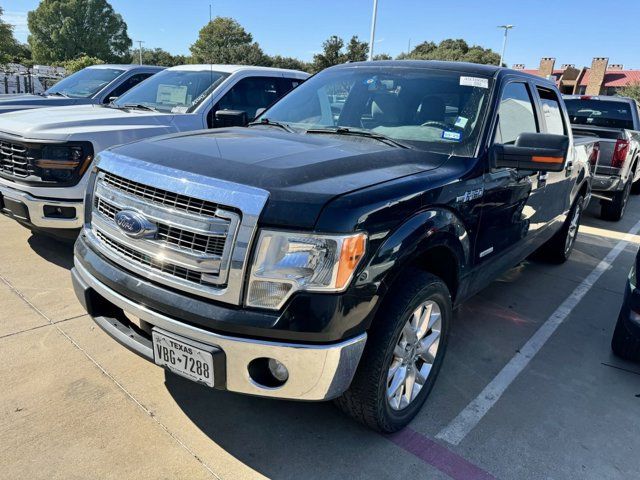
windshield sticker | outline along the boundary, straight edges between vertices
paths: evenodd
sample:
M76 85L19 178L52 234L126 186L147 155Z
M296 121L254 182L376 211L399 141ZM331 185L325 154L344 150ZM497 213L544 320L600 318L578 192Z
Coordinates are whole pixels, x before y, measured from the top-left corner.
M182 114L187 113L188 107L179 105L180 106L176 106L171 109L171 113L177 113Z
M449 131L443 131L442 134L442 138L444 139L456 141L460 141L462 137L461 133L457 132Z
M460 79L460 86L468 86L487 89L488 87L488 79L484 78L475 77L461 76Z
M187 86L185 85L181 86L162 84L158 86L156 102L166 104L180 104L185 105L187 98Z
M457 127L464 129L466 126L468 122L468 118L459 116L458 118L457 116L455 123L453 124Z

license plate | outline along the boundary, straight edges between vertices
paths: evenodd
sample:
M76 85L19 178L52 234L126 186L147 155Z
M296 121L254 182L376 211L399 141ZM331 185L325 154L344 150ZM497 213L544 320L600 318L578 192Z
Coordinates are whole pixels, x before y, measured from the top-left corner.
M192 343L181 338L158 331L154 329L152 333L154 356L155 363L191 380L213 387L214 385L213 353L214 348L212 347L208 350L196 346Z

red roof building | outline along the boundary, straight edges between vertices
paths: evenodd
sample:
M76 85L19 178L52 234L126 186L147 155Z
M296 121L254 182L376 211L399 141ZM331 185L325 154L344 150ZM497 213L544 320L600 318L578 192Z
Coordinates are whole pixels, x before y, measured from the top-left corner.
M608 58L598 57L593 59L591 68L583 67L579 69L572 65L564 65L559 69L554 68L556 59L547 57L541 59L539 70L527 69L521 64L514 65L513 68L547 78L551 76L555 77L558 86L563 94L609 95L615 95L620 88L637 83L640 84L640 70L625 70L622 64L608 64Z

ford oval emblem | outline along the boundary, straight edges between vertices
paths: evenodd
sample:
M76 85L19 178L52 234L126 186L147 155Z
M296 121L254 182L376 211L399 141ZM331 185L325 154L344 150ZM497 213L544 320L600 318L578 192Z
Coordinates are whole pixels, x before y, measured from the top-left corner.
M149 221L142 215L133 211L124 210L119 212L115 215L114 220L119 229L128 236L134 238L153 238L157 230L156 225Z

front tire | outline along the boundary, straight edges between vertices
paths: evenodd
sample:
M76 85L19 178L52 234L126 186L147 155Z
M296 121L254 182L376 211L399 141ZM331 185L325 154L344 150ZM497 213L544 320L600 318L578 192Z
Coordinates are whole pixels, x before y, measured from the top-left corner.
M398 431L407 425L419 412L434 384L445 354L452 315L452 300L446 284L436 276L413 268L403 276L402 284L390 291L374 320L361 361L350 388L335 402L345 413L374 430L388 433Z
M616 324L612 338L611 345L613 352L618 356L624 359L637 362L640 361L640 338L632 334L625 325L623 319L619 317Z

